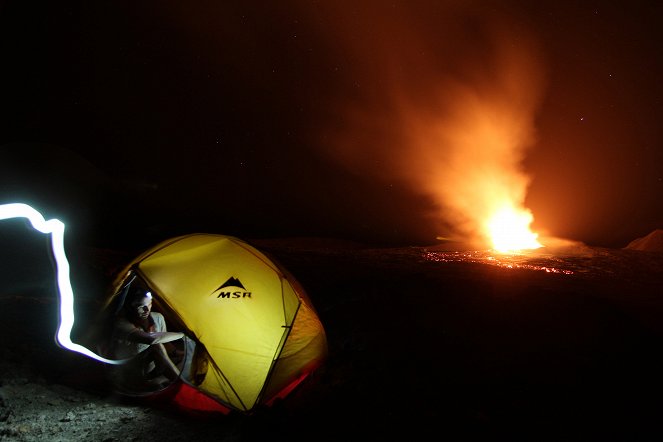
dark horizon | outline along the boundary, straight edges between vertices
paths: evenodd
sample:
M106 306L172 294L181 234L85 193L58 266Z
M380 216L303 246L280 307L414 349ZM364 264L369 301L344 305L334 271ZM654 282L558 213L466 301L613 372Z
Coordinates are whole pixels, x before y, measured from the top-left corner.
M592 7L569 2L490 2L464 7L447 2L324 2L313 5L294 0L267 6L258 1L183 5L177 2L113 3L3 1L0 5L0 48L4 62L1 86L5 115L0 124L0 203L23 202L35 205L45 216L61 218L71 226L70 232L93 244L147 243L179 234L201 231L247 237L322 236L384 244L435 244L437 236L455 235L465 221L454 200L456 191L474 186L474 172L507 158L525 192L524 205L533 212L535 231L597 246L620 247L663 226L663 135L660 129L663 62L659 47L663 7L656 2L607 3ZM516 146L505 154L465 170L465 151L445 145L461 136L473 113L505 130Z

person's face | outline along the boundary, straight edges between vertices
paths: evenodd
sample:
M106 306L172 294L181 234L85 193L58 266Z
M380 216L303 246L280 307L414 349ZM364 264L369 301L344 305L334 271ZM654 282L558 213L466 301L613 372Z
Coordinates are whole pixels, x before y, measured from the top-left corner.
M131 311L137 318L142 319L147 319L150 313L152 306L152 301L151 297L145 296L138 299L131 303Z

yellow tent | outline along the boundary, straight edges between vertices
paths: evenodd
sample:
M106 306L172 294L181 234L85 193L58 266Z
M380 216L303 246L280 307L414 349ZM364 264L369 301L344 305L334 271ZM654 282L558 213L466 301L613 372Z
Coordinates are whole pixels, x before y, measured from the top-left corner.
M188 339L188 371L184 369L174 395L175 402L187 408L250 412L257 406L267 404L279 397L283 397L323 361L327 353L327 344L324 329L306 293L293 277L281 266L247 243L234 237L208 234L191 234L167 240L146 251L131 262L118 278L107 308L117 311L129 286L141 284L153 294L154 310L162 313L168 325L168 331L182 331Z

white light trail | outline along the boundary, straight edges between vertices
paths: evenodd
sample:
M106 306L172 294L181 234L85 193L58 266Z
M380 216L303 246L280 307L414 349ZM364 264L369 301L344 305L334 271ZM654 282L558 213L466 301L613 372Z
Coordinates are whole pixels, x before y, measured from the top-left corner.
M57 219L46 220L39 212L26 204L20 203L0 204L0 220L15 218L27 218L34 229L42 233L51 235L51 248L55 261L58 289L60 297L60 318L55 341L62 347L108 364L123 364L128 360L111 360L98 355L84 346L72 342L71 333L74 323L74 295L69 276L70 268L64 249L64 223Z

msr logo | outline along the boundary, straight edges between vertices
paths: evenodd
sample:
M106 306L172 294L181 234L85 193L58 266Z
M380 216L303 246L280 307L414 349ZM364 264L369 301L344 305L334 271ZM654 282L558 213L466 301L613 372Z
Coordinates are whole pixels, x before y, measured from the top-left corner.
M218 292L217 298L251 298L251 292L247 291L246 289L239 279L234 277L231 277L224 283L218 288L211 293L214 294ZM238 288L242 289L241 291L223 290L231 288Z

